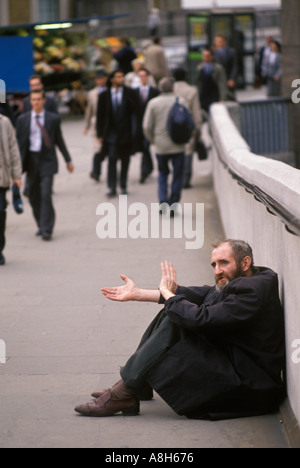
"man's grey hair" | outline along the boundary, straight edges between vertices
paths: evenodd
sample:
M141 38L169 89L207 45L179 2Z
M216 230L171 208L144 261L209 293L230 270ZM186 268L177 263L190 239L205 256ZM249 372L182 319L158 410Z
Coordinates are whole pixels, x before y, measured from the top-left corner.
M235 258L237 265L240 265L243 259L248 256L251 260L251 268L253 272L254 270L254 260L253 251L250 245L246 242L242 240L238 240L228 239L219 243L215 245L214 244L214 248L217 248L221 246L221 245L228 244L231 246L234 258Z
M158 86L159 90L163 93L169 93L173 92L174 85L175 81L175 79L171 77L166 77L161 79Z

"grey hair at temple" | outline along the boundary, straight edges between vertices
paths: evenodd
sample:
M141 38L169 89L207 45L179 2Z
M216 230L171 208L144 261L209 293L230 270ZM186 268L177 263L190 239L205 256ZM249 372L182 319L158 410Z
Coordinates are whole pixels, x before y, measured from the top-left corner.
M254 270L254 260L253 251L251 247L247 242L240 240L227 239L218 243L212 247L217 248L224 244L228 244L231 246L234 258L235 258L237 265L240 265L243 259L247 256L251 258L251 268L253 272Z

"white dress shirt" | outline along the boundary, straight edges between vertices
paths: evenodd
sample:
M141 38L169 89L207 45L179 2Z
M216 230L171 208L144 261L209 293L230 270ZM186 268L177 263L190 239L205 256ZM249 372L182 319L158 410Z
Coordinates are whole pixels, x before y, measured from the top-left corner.
M33 111L31 113L31 118L30 139L30 152L40 152L42 149L43 141L43 137L42 132L37 123L36 118L37 114ZM43 111L39 116L39 121L42 126L46 125L45 124L45 111Z

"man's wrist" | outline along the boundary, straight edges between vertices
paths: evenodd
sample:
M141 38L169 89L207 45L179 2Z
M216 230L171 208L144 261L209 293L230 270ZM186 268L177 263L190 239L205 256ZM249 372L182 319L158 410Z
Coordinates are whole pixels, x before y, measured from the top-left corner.
M160 292L162 296L163 296L165 300L167 300L171 298L176 296L173 292L169 290L164 288L160 288Z

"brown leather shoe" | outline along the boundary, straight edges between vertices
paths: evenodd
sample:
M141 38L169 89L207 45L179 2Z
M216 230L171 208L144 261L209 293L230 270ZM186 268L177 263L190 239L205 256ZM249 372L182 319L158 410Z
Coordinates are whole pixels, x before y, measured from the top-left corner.
M137 398L132 398L124 400L113 400L111 392L112 391L108 390L103 393L101 397L94 401L89 403L77 406L75 409L76 412L84 416L99 417L105 417L112 416L120 412L125 416L135 416L139 414L140 410L140 406L139 402Z
M138 391L137 395L136 395L139 401L151 401L153 398L154 397L152 388L148 386L146 386L142 389ZM101 397L107 390L104 390L104 391L92 393L92 397L97 399Z

